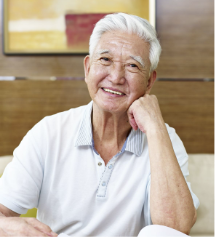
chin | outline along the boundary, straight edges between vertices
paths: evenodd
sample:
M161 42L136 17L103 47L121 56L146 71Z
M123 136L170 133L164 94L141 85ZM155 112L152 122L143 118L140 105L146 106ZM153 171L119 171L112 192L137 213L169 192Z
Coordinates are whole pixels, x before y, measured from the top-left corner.
M97 104L100 108L101 109L105 112L113 113L117 114L118 113L127 113L127 109L122 107L122 105L112 103L108 103L107 101L107 103L103 102L104 103L99 103L99 105Z

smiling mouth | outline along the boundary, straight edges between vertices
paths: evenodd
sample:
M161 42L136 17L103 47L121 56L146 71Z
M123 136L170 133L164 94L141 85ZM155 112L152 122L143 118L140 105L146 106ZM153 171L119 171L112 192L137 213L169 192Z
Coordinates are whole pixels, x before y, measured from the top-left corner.
M125 94L117 91L109 90L111 89L101 88L106 92L107 92L118 95L125 95Z

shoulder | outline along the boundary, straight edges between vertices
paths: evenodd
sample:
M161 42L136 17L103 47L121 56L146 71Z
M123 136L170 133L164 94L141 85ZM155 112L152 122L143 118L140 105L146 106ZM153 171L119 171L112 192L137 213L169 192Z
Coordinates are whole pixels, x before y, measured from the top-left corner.
M34 140L52 143L57 140L64 140L73 138L74 139L77 133L84 116L86 109L88 105L86 105L79 107L70 109L70 110L62 112L49 116L47 116L40 121L28 132L27 137L31 137Z
M170 137L171 143L172 141L173 148L177 149L178 148L182 149L186 150L185 149L184 145L182 141L176 132L176 130L172 127L171 127L167 124L165 123L168 133Z
M73 108L67 111L60 112L56 114L48 116L45 117L42 121L42 122L51 123L56 122L63 123L67 121L72 121L74 122L79 121L79 118L84 115L82 114L84 113L87 106L88 105L83 105L85 106L76 107L78 108Z
M176 130L172 127L171 127L167 124L165 122L166 127L172 143L172 145L176 147L176 146L181 147L183 146L184 147L182 140L180 138L176 132Z
M188 159L188 155L186 151L185 147L182 141L176 132L176 130L168 125L169 124L165 124L171 141L172 143L173 149L178 161L180 165L187 163Z
M45 129L43 128L54 130L60 129L63 127L67 128L76 126L81 120L84 114L87 105L86 105L75 108L73 108L67 111L60 112L56 114L44 117L44 118L35 125L33 129Z
M73 108L67 111L62 112L49 116L47 116L40 121L31 129L27 133L22 140L18 148L18 151L26 151L26 147L28 147L28 150L34 150L42 156L46 156L48 151L53 151L59 148L59 146L65 146L73 144L75 140L79 128L86 109L87 105L76 108Z

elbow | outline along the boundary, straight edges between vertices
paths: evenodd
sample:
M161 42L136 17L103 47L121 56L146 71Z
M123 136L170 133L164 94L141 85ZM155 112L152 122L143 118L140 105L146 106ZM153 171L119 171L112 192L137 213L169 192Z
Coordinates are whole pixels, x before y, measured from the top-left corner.
M191 226L192 228L195 223L197 219L197 212L195 208L194 218L193 216L192 225L193 226Z
M197 219L197 212L193 204L193 210L189 212L189 215L188 213L183 217L181 217L179 221L179 225L178 225L176 230L180 231L185 234L189 235L191 230L191 229L195 223ZM185 217L186 215L186 219Z
M163 223L159 222L152 223L155 225L160 225L168 227L175 230L180 231L180 232L185 234L188 235L189 235L191 228L191 226L189 225L175 224L164 222L166 223L161 222Z
M176 227L176 231L177 230L187 235L189 235L191 230L191 229L195 223L197 218L197 213L195 207L194 209L194 214L191 218L186 220L187 221L183 221L179 222L180 224L180 225Z
M188 235L190 234L191 229L195 223L197 219L197 212L195 208L194 207L194 212L193 219L192 217L190 221L188 220L186 224L186 228L183 230L180 231Z
M180 217L181 218L170 218L172 219L165 218L165 222L163 218L162 221L158 220L158 219L153 221L152 219L153 224L166 226L181 232L187 235L189 235L190 232L192 227L195 223L197 218L197 213L195 207L194 210L194 214L191 219L190 217L189 219Z
M155 225L160 225L168 227L181 232L182 233L187 234L185 235L189 235L191 228L191 227L187 225L175 224L164 222L166 223L161 222L163 223L159 222L152 223Z

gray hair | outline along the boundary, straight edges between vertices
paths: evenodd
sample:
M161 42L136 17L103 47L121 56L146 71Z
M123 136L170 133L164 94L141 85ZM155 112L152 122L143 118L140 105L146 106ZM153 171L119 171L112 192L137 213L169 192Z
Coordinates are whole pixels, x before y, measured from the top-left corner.
M103 33L104 33L108 31L118 31L116 30L124 31L129 33L133 33L137 35L142 39L149 43L150 44L149 59L151 64L150 71L150 72L156 69L157 65L158 65L159 59L161 52L161 47L159 42L157 38L156 32L153 26L146 20L137 16L123 13L116 13L112 14L109 14L97 22L91 35L89 43L89 54L92 55Z

